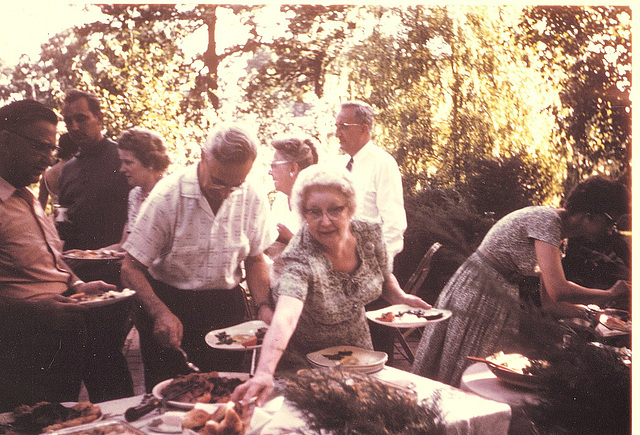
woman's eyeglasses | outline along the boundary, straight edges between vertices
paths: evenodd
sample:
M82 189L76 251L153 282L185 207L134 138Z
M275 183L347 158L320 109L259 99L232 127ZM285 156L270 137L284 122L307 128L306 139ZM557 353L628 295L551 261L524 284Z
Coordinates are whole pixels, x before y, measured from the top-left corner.
M275 167L280 165L292 163L292 162L281 160L277 160L279 161L272 161L270 164L271 169L273 170Z
M304 212L305 215L308 219L317 221L322 219L322 218L325 213L329 219L333 221L339 219L342 215L346 208L346 206L336 206L328 208L326 211L319 209L305 209Z

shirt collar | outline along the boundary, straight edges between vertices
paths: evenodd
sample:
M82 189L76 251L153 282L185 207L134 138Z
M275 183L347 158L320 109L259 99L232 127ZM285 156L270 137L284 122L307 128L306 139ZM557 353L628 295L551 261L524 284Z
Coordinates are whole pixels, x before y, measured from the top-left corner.
M370 139L353 157L355 162L359 160L368 153L368 150L375 146L371 140Z
M5 201L14 194L16 188L8 182L1 177L0 178L0 200L4 202Z
M93 156L98 156L105 153L107 149L108 138L104 135L101 140L96 144L92 147L87 150L80 149L75 155L78 158Z

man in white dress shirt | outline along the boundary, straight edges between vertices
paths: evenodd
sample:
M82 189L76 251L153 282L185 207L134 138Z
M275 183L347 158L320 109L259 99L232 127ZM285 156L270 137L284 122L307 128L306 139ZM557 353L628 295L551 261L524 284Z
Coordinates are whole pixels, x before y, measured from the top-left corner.
M403 236L407 226L406 215L404 207L402 181L398 166L394 158L371 141L374 115L373 109L366 103L359 101L351 101L342 104L336 119L336 135L340 142L341 149L345 152L344 165L351 171L358 196L358 200L355 217L357 219L380 223L392 271L394 258L403 248ZM393 361L393 329L369 322L374 348L388 353L389 361ZM380 299L368 305L367 310L377 309L389 304Z
M351 171L355 186L359 194L359 201L357 205L356 218L381 224L389 260L393 265L393 259L403 248L403 236L407 226L406 215L404 207L402 181L398 166L394 158L371 140L374 114L372 109L368 104L358 101L343 103L336 119L336 135L340 142L341 149L346 153L345 160L345 166Z

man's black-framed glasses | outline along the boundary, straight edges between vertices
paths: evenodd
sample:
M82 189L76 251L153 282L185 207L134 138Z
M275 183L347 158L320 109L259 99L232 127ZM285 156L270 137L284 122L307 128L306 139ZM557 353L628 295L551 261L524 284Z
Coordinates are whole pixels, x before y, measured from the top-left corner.
M605 212L604 212L601 214L605 217L605 221L607 228L616 228L617 226L617 222L612 216Z
M43 155L49 155L49 156L57 154L60 148L58 146L49 144L13 131L14 130L9 130L10 133L21 138L22 139L28 142L31 147L39 153Z

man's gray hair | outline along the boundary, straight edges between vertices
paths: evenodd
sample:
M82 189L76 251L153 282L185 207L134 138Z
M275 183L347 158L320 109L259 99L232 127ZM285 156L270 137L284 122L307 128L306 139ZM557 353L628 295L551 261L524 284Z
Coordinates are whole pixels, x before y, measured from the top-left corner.
M343 195L346 201L348 209L355 215L357 200L357 193L350 173L344 167L326 164L316 164L303 169L299 174L292 189L291 200L292 208L298 213L302 220L304 220L304 212L307 200L311 190L315 188L332 188L337 190Z
M346 102L341 105L341 109L354 109L354 113L357 123L367 125L370 131L373 128L374 114L373 108L368 104L362 101L355 100Z
M235 124L220 124L211 131L206 140L203 147L204 154L209 158L214 157L219 163L226 164L241 164L246 162L255 160L257 156L257 139L243 127Z

